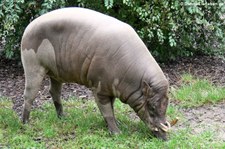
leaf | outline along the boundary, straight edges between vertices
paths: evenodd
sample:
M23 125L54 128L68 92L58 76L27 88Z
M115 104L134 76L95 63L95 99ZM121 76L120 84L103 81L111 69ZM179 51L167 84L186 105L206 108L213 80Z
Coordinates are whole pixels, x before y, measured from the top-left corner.
M111 0L104 0L104 4L107 9L114 7L113 6L113 2L115 1Z

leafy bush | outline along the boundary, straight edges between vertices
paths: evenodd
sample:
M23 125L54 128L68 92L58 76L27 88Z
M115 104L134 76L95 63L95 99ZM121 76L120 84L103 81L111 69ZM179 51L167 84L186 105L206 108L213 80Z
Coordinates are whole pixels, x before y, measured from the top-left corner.
M152 54L160 60L174 59L179 56L190 56L196 54L224 54L225 50L225 41L224 34L225 30L224 25L225 9L223 0L219 0L216 2L211 1L207 3L205 0L164 0L160 1L154 0L139 1L129 0L97 0L93 1L87 0L78 0L74 1L68 0L28 0L30 1L20 0L15 1L11 0L4 0L0 2L0 36L5 50L4 53L7 57L14 57L19 48L19 45L21 38L23 32L28 23L38 16L44 13L57 8L69 6L74 6L90 8L115 17L133 26L148 47Z
M4 53L6 57L11 58L19 55L19 50L20 42L23 32L30 21L44 13L48 12L50 10L58 8L65 5L64 0L29 0L31 1L19 0L16 1L12 0L4 0L0 2L0 33L0 38L2 42L3 46L5 50Z

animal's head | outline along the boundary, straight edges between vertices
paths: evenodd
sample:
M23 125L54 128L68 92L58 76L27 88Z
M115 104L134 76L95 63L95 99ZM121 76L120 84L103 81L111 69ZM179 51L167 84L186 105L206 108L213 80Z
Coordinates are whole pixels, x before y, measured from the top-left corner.
M166 112L169 100L167 94L168 86L165 86L165 88L155 89L149 86L150 85L146 82L143 82L142 90L143 96L143 100L145 101L144 106L141 107L138 112L139 117L144 121L155 137L165 140L167 140L167 133L171 126L169 122L166 119Z

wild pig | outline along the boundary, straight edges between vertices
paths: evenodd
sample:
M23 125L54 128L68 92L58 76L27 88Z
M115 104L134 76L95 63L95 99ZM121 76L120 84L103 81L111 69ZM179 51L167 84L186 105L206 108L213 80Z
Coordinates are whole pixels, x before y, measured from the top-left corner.
M166 112L168 104L168 99L167 95L168 89L168 82L162 71L157 63L150 53L145 45L131 26L114 18L89 9L79 8L63 8L45 14L37 18L28 25L23 35L21 45L21 56L25 74L24 106L22 120L25 124L28 120L31 107L43 79L46 74L50 77L51 86L50 91L57 113L59 117L63 115L63 110L60 98L61 88L63 82L75 82L86 86L93 89L95 99L100 111L104 118L111 133L119 133L120 131L117 125L113 109L113 104L116 97L131 107L156 137L166 140L166 133L170 127L170 123L166 121Z

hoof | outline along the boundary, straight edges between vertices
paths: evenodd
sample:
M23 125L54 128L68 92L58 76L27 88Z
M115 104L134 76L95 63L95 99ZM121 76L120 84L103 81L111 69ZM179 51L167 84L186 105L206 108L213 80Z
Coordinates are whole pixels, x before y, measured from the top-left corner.
M23 124L27 124L29 121L26 119L22 118L21 121Z
M110 135L120 135L122 132L120 130L112 131L111 130L109 131Z
M62 119L68 116L64 113L60 113L62 114L57 114L57 115L59 119Z

